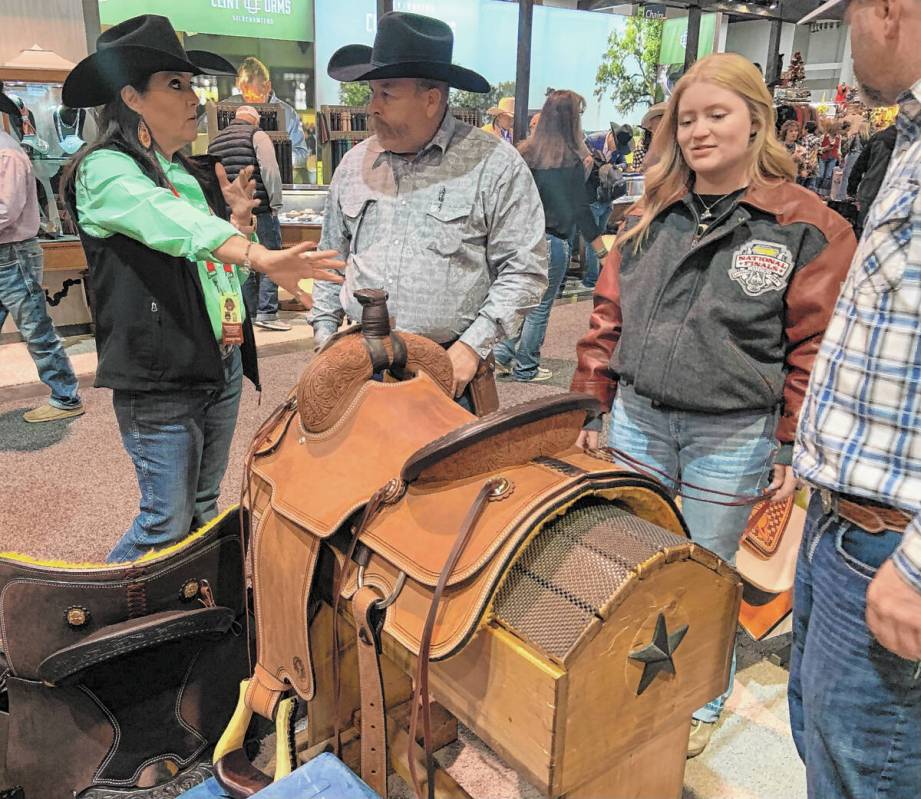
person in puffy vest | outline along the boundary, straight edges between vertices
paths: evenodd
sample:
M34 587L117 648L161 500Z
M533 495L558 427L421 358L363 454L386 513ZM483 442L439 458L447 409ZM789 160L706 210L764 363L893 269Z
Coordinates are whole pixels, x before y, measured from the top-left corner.
M282 206L282 183L279 167L271 140L259 126L260 119L258 111L251 106L243 105L236 111L234 120L211 141L208 152L220 160L232 182L245 167L252 167L256 185L255 198L260 202L253 210L256 222L256 231L260 242L269 249L281 249L281 233L277 215ZM290 330L290 325L278 318L278 286L263 274L253 271L243 285L244 300L256 326L264 329L282 331Z

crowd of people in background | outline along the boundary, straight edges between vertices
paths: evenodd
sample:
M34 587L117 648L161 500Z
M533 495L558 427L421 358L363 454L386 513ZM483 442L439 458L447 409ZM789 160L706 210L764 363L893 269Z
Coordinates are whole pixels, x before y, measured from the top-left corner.
M850 221L859 235L869 209L884 177L895 142L895 127L889 124L874 130L870 120L862 113L845 113L834 118L821 116L817 121L808 121L803 124L793 118L780 124L779 137L793 158L797 168L797 183L819 194L832 208Z

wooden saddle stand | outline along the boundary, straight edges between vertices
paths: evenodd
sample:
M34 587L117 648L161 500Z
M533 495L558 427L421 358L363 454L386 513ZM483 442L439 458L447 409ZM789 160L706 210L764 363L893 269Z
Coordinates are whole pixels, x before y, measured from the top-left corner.
M671 498L655 480L615 466L601 452L585 453L574 446L585 421L600 410L595 400L580 394L556 395L477 418L452 400L452 364L441 347L419 336L391 332L384 291L358 292L364 311L361 325L335 336L306 368L291 396L260 428L249 453L243 500L249 511L257 654L254 674L242 684L238 707L214 754L216 777L236 798L250 795L273 780L246 760L243 737L253 713L276 722L279 746L274 778L286 775L295 765L292 726L296 698L307 701L308 728L340 730L340 712L316 698L348 676L338 629L354 625L360 695L361 776L380 796L387 796L387 721L381 662L412 674L408 768L418 796L436 796L430 698L435 698L549 796L592 796L617 780L625 796L680 797L690 713L725 690L740 594L737 574L710 553L692 544ZM316 634L321 605L332 623ZM424 762L415 749L420 728Z

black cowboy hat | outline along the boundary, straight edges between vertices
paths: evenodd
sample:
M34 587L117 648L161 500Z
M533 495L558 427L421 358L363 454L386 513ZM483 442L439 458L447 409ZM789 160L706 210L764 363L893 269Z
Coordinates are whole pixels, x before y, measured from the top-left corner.
M22 112L19 106L12 99L2 92L0 92L0 113L6 114L18 121L22 116Z
M109 102L122 87L160 71L189 72L195 75L235 75L236 71L231 63L216 54L203 51L185 51L170 21L164 16L147 14L131 18L103 32L96 41L97 51L78 63L64 82L62 96L64 104L72 108L96 106Z
M389 78L418 78L443 81L455 88L478 93L490 92L489 82L477 72L452 64L453 32L447 24L437 19L405 12L389 12L380 18L373 48L363 45L347 45L334 53L328 64L328 74L336 80L349 82L354 81L381 80Z

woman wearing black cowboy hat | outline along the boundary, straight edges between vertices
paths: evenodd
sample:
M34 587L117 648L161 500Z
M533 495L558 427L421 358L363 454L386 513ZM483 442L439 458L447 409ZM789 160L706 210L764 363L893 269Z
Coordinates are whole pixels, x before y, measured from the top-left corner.
M343 267L332 252L307 252L311 244L273 252L250 240L254 185L247 169L231 184L213 159L187 159L178 151L196 138L196 99L190 80L198 74L235 74L231 64L214 54L184 50L167 18L146 14L116 25L98 37L97 52L80 62L65 81L62 100L71 108L101 105L100 138L72 161L62 181L62 195L79 228L96 295L95 313L98 365L95 386L113 388L113 402L124 444L136 468L141 494L140 514L109 556L110 561L130 560L177 540L213 517L237 416L244 373L259 387L252 328L241 295L241 266L263 272L301 299L308 299L297 283L310 277L341 282L341 277L325 270ZM229 320L222 314L229 305L237 309Z

